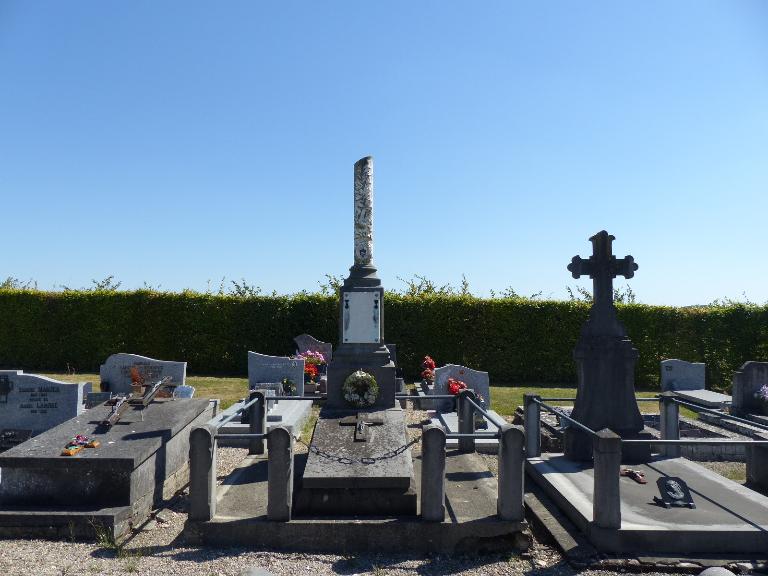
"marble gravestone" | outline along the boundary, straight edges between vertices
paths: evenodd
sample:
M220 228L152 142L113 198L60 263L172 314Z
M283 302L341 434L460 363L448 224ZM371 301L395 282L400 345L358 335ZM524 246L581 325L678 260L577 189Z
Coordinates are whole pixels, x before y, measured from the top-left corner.
M693 363L677 359L667 359L660 362L661 370L661 388L662 392L669 391L692 390L701 390L705 389L705 363Z
M582 327L573 355L577 366L578 385L576 398L571 416L595 432L607 428L625 439L641 439L645 438L644 425L635 397L634 376L638 354L618 317L613 301L613 278L620 276L631 279L638 267L631 255L618 260L612 253L612 242L615 238L603 230L590 238L594 252L587 260L575 255L567 268L575 279L587 274L593 281L593 303L587 320ZM569 460L592 460L593 437L572 426L566 429L564 440L565 455ZM623 458L627 461L648 461L650 457L650 445L623 446Z
M0 372L0 429L11 429L31 430L34 435L39 434L79 415L85 410L85 398L92 388L91 382L83 382L75 384L62 382L40 375L26 374L22 371L4 370Z
M763 410L762 403L754 396L763 385L768 385L768 362L747 361L742 365L738 371L734 372L732 382L732 392L733 400L731 408L731 412L736 415L743 415L751 413L758 414L762 414Z
M285 357L265 355L248 351L248 378L250 390L259 389L274 390L276 396L282 392L282 380L286 378L290 379L296 387L296 395L304 396L304 360L300 359Z
M309 334L302 334L294 338L294 342L296 343L298 353L304 353L308 351L315 351L320 352L324 356L326 363L330 363L333 354L332 351L332 344L318 340Z
M449 364L435 369L435 385L430 391L431 394L442 395L449 394L447 382L449 378L452 378L464 382L468 389L472 389L479 398L481 405L487 410L490 405L490 391L489 376L487 372L479 371L459 365ZM436 401L438 405L438 410L442 412L451 412L456 410L456 402L449 400Z
M172 384L179 385L185 385L187 362L157 360L139 355L124 353L110 355L100 369L101 386L102 390L120 394L130 393L132 385L131 374L132 368L136 368L140 376L147 382L152 382L170 376Z

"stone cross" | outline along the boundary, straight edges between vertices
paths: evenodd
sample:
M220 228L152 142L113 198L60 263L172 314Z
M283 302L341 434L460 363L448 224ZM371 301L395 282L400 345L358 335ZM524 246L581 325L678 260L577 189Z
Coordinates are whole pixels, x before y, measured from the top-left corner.
M574 256L567 268L572 274L573 278L577 279L582 275L589 275L593 280L593 293L594 305L598 307L610 306L613 302L613 278L621 275L628 279L633 277L638 267L631 255L619 260L612 253L612 242L615 238L604 230L589 238L593 245L593 254L587 261L578 256Z
M381 425L384 423L382 418L373 418L367 413L358 413L357 415L344 418L339 421L339 424L343 426L355 426L354 439L355 442L363 442L367 441L367 431L369 426L377 425Z
M372 263L373 237L373 158L368 156L356 162L354 166L354 265L359 266L367 266Z

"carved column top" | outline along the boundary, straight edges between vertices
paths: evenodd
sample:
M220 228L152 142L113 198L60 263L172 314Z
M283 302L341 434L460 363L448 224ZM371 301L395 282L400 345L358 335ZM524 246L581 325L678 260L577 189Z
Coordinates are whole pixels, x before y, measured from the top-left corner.
M359 266L366 266L372 264L373 253L373 159L370 155L356 162L354 166L354 265Z

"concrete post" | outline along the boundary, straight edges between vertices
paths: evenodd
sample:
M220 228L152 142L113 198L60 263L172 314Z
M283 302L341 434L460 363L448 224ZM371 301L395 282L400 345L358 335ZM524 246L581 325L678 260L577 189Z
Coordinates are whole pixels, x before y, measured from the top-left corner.
M762 491L768 491L768 446L751 446L747 445L745 450L746 454L746 474L748 483L756 487ZM768 440L768 433L763 432L755 434L755 440Z
M525 435L521 426L505 425L499 430L498 465L498 489L497 514L501 520L520 522L524 520L524 456Z
M679 414L679 405L673 399L676 393L669 391L661 393L659 402L660 410L660 425L661 439L669 439L676 440L680 438ZM661 445L661 454L668 457L680 457L681 453L681 446L669 446Z
M422 439L421 499L421 516L424 521L433 522L442 522L445 518L445 474L446 456L445 452L446 436L444 429L440 426L433 424L424 427Z
M291 520L293 485L293 437L286 427L276 427L270 431L267 438L268 446L268 491L267 516L269 520L286 522Z
M620 490L621 438L609 429L604 429L597 432L597 436L593 440L594 471L593 508L593 520L595 525L601 528L616 529L621 527Z
M193 429L190 434L189 454L190 468L190 500L189 519L194 520L210 521L215 516L216 508L216 443L215 436L217 429L212 426L201 426Z
M267 421L266 412L267 408L266 395L263 390L255 390L250 392L249 397L249 401L255 398L259 398L257 402L249 407L249 433L254 434L266 434L267 426L266 428ZM249 455L260 454L264 454L264 438L249 440Z
M524 418L526 449L526 458L540 457L541 453L541 434L540 405L534 399L540 400L540 396L532 393L526 393L524 396Z
M458 432L461 434L475 434L474 407L465 399L469 398L476 400L475 392L469 389L460 391L457 402L458 414ZM475 438L458 438L458 448L461 453L475 452Z

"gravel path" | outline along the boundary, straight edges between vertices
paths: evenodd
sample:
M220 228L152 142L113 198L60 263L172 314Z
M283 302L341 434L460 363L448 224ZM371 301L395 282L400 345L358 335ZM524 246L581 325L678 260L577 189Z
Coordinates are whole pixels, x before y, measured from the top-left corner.
M261 567L279 576L355 575L359 574L420 576L462 574L484 576L538 574L549 576L581 574L588 576L609 575L614 573L601 571L576 571L564 562L556 550L536 540L530 551L524 554L469 556L382 554L358 554L345 556L321 554L285 553L239 548L216 549L185 546L181 534L186 517L187 491L166 503L145 526L120 547L105 544L62 541L8 540L0 542L0 572L1 576L32 575L38 576L139 574L143 576L237 576L249 567ZM246 449L220 448L218 452L218 476L220 481L233 470L246 454ZM408 433L412 440L422 434L419 425L427 419L426 412L408 411ZM495 456L484 456L495 473ZM412 447L416 453L420 453L420 443Z

